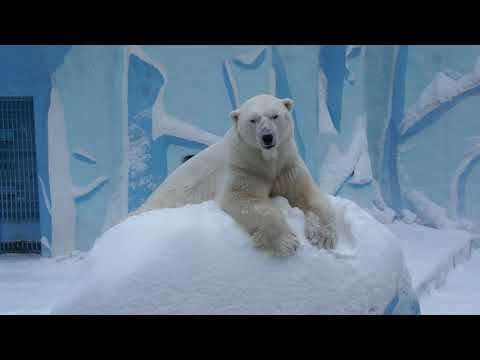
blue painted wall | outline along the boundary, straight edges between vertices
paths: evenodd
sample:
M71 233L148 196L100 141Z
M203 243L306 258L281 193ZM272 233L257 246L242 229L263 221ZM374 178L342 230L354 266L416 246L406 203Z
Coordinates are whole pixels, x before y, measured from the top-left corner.
M47 116L50 103L51 77L54 72L62 63L64 57L72 46L0 46L0 96L33 96L34 108L38 176L43 179L48 196L49 194L48 158L47 145L48 137ZM50 239L51 229L51 219L43 198L39 196L40 214L40 226L20 225L15 225L17 232L26 238L36 237L38 240L43 235ZM5 230L3 240L11 240ZM2 227L7 228L7 224Z
M398 164L400 172L399 180L402 188L415 188L422 191L431 199L444 208L448 209L452 206L450 197L452 184L456 170L461 162L469 152L476 148L475 143L471 138L480 136L480 122L478 118L480 107L480 89L477 85L471 90L453 98L425 116L421 122L400 138L400 144L404 146L405 150L398 153ZM423 89L429 84L437 72L444 72L455 78L474 73L480 52L480 46L409 46L406 70L405 87L405 108L409 108L419 97ZM477 206L480 198L480 187L473 185L480 183L478 163L472 163L465 175L466 192L460 199L466 209L464 217L478 223L480 218L480 213Z
M323 70L328 82L327 91L329 95L327 103L333 123L336 129L340 130L341 126L342 110L342 99L346 73L345 61L346 53L346 45L326 45L319 48L319 65Z
M402 195L405 189L422 190L430 200L448 210L451 205L451 184L456 168L473 146L469 138L480 135L478 87L429 114L427 119L403 136L398 129L407 109L419 99L421 93L439 71L471 73L480 54L480 46L365 46L347 54L347 46L168 46L0 46L0 96L34 96L38 173L44 184L46 199L50 199L50 177L59 174L48 174L48 113L52 83L58 90L65 121L65 134L55 135L66 140L72 186L64 192L73 198L76 219L70 225L74 230L74 248L88 250L100 234L141 204L145 199L181 162L183 156L200 151L208 145L193 136L166 133L154 135L154 106L161 97L164 113L213 136L223 136L231 124L227 114L248 98L259 93L269 93L295 99L295 137L301 155L317 181L330 144L336 144L342 153L348 150L354 136L355 119L362 114L367 118L368 151L374 179L379 183L385 204L400 214L407 205ZM478 161L471 163L461 179L459 196L461 215L473 221L480 218L479 198L480 166ZM338 135L318 135L318 72L321 67L328 80L327 106ZM351 198L368 210L377 199L371 182L363 185L352 184L349 176L336 194ZM39 185L41 218L38 234L51 244L52 223L42 191ZM48 246L43 253L49 254Z

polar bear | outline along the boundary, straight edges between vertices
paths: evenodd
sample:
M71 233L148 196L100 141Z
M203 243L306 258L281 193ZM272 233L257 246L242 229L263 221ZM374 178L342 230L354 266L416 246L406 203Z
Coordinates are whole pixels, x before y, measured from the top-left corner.
M281 211L273 204L272 197L279 196L285 197L292 207L299 207L305 214L305 235L310 242L318 247L333 248L336 243L336 231L333 211L327 199L314 182L305 164L299 155L294 139L294 130L291 112L295 103L290 99L280 99L270 95L258 95L246 101L239 109L232 111L229 115L234 124L227 132L223 139L200 152L177 168L151 195L146 201L132 216L152 209L171 208L213 200L240 225L249 233L255 245L281 256L291 255L300 246L297 237L288 224Z

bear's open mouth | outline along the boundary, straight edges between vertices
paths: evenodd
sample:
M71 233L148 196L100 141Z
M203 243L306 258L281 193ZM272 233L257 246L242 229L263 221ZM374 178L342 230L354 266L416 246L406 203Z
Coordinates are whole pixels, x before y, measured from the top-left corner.
M265 149L269 149L273 148L276 144L275 137L273 134L267 133L265 134L263 134L260 141L263 148Z

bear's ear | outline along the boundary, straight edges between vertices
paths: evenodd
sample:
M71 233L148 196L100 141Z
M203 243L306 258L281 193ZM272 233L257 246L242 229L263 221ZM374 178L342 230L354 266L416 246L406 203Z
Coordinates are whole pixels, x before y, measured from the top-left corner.
M230 113L230 118L235 122L237 122L239 118L240 112L239 110L235 110Z
M294 101L292 99L286 98L281 100L282 102L289 111L291 111L293 109L294 105Z

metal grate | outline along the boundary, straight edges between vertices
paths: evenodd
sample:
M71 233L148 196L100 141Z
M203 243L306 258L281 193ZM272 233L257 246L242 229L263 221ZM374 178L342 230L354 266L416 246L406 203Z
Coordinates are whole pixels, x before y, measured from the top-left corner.
M33 110L33 97L0 97L0 223L30 223L39 221L38 187L37 180L34 123Z
M8 242L0 242L0 254L5 253L10 253L37 254L41 254L41 245L40 241L10 241Z

